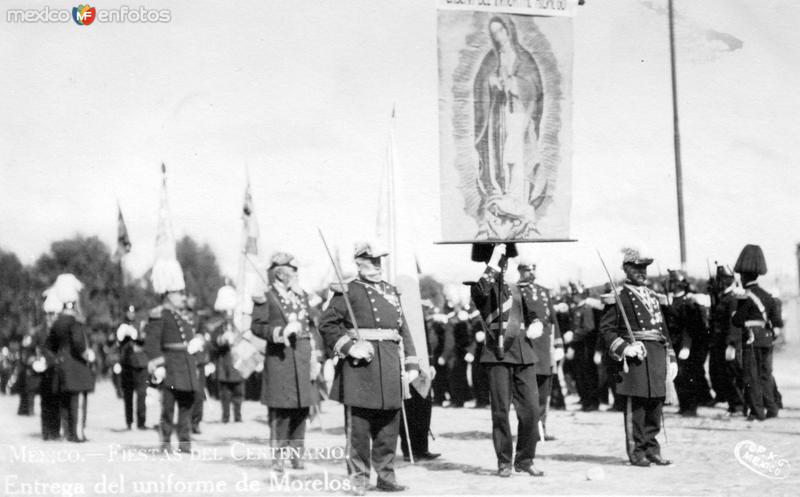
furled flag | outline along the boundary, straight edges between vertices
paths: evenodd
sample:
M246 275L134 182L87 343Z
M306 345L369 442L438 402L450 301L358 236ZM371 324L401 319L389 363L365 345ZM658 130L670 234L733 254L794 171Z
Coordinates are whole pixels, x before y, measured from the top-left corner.
M256 255L258 254L258 246L259 230L253 207L253 201L249 181L246 187L242 218L243 219L245 236L244 249L244 253Z
M116 262L120 261L124 256L130 252L132 247L121 209L118 202L118 223L117 246L113 259Z
M253 303L252 299L253 295L264 294L266 275L262 273L263 269L263 264L260 259L258 246L259 242L259 228L249 181L248 179L245 191L242 213L243 226L240 256L239 276L236 286L239 293L239 305L234 315L234 323L240 330L248 330L250 326L250 314L252 313Z
M166 174L165 166L162 162L162 184L159 209L157 234L156 238L155 259L151 276L154 291L158 294L174 291L180 291L186 289L182 270L176 256L176 244L171 221L167 197Z
M408 210L404 208L406 201L398 192L404 192L401 173L396 168L397 160L394 139L394 130L395 114L393 109L387 151L387 157L384 171L377 217L376 235L380 243L390 250L387 267L388 281L397 287L401 294L401 304L422 370L429 371L427 344L418 275L418 265L414 252L413 226L406 216ZM424 375L412 384L425 399L431 386L429 375Z

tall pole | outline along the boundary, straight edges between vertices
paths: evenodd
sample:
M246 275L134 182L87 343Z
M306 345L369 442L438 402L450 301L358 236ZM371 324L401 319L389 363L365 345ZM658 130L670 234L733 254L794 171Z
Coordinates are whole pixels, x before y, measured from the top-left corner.
M680 257L682 269L686 270L686 248L684 218L681 154L678 109L677 86L675 56L674 23L673 0L668 0L669 35L670 45L670 60L672 91L673 111L674 141L674 146L676 181L679 231L680 249Z

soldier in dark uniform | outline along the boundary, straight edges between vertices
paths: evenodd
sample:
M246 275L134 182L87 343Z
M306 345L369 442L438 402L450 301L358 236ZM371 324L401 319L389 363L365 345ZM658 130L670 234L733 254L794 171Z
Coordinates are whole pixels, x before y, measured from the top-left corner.
M377 489L384 491L399 491L407 489L396 482L394 461L405 387L419 375L419 364L412 339L400 305L400 298L396 288L382 280L381 258L389 254L366 243L358 243L353 256L359 271L357 278L346 283L344 288L337 287L328 307L321 316L320 329L329 355L338 357L330 398L344 404L346 432L349 448L348 471L352 478L356 493L363 493L369 480L370 467L374 466L377 476ZM347 302L350 304L354 317L349 314Z
M759 286L757 280L758 276L766 274L767 268L763 252L758 245L745 245L733 269L740 274L746 294L740 300L731 321L734 326L742 329L743 364L745 387L745 398L750 411L748 419L762 421L767 418L778 417L779 408L775 398L775 386L772 374L772 353L773 341L776 336L776 330L784 326L779 310L779 301Z
M601 332L608 347L608 355L622 365L618 373L620 378L615 391L626 397L625 426L627 454L632 465L642 467L672 464L661 456L660 447L656 437L661 428L662 408L666 394L666 381L673 381L677 373L677 364L656 293L645 286L647 266L653 262L652 258L644 256L637 249L627 248L623 250L623 268L627 277L625 283L619 290L619 299L633 335L633 341L618 305L608 309L601 320Z
M708 352L708 330L702 307L695 301L685 274L681 271L670 271L671 281L674 291L671 305L675 327L670 329L672 345L678 352L677 356L678 360L679 372L675 382L680 408L678 413L684 416L696 416L698 406L708 404L711 400L708 381L706 379L704 366Z
M196 360L193 354L203 349L204 340L196 331L196 324L192 315L186 311L186 299L182 272L177 264L170 266L157 262L153 270L153 289L162 296L162 305L151 310L148 323L145 327L145 351L148 357L148 371L160 385L161 395L161 412L159 430L162 450L166 452L171 451L171 438L173 431L177 431L178 445L178 452L191 452L191 425L192 407L201 387ZM178 273L166 277L154 275L162 271ZM177 424L175 418L175 410L177 404Z
M221 406L223 423L228 423L230 420L231 404L233 407L234 422L242 422L242 404L244 397L244 377L234 366L234 360L232 354L232 347L236 342L238 335L233 323L233 315L236 305L236 290L226 285L219 289L214 307L219 314L213 322L209 324L211 339L211 355L214 362L214 373L218 389Z
M466 351L465 359L471 366L472 386L476 409L481 409L489 407L490 402L489 379L486 368L480 362L475 360L475 358L480 358L484 347L486 334L482 326L480 313L471 302L465 309L468 313L468 321L471 338L471 342Z
M452 333L448 332L449 324L447 317L438 307L432 307L426 317L426 322L429 332L429 341L431 344L430 348L432 359L431 363L434 367L436 372L432 382L433 400L433 405L442 406L450 395L450 383L449 379L450 373L447 358L448 350L452 350L452 343L447 343L452 341Z
M498 476L511 477L512 467L517 471L536 476L544 475L534 465L535 450L539 436L538 423L539 397L535 366L539 359L534 349L533 341L543 335L544 325L534 311L526 306L518 287L504 282L500 287L499 280L507 267L506 244L498 244L494 247L486 269L477 282L471 286L472 299L488 328L485 345L479 360L487 368L490 384L491 405L494 446L498 462ZM512 435L509 420L509 410L513 402L519 420L516 453L513 459Z
M55 321L63 308L63 303L55 297L55 292L48 290L45 294L45 299L43 303L43 309L45 313L45 322L41 331L44 345L42 351L45 362L45 370L41 373L40 392L40 416L43 441L59 440L61 436L61 423L59 409L58 381L55 368L57 360L56 352L49 349L49 329Z
M191 419L192 434L201 434L200 423L202 422L204 410L204 404L206 400L206 367L211 361L210 356L211 348L210 337L205 331L205 327L202 320L203 312L196 309L197 303L197 296L189 294L186 299L186 312L190 314L195 326L196 334L203 337L202 348L193 354L195 359L198 371L197 376L200 383L199 389L193 403Z
M42 366L44 362L41 351L45 337L34 327L28 327L20 342L20 352L19 359L16 364L16 382L11 393L18 393L20 397L17 415L34 416L35 399L40 389L40 373L44 370Z
M536 264L532 261L521 258L518 262L519 280L518 286L523 300L523 307L534 313L544 323L544 332L540 337L532 341L535 353L538 358L534 368L536 373L539 402L539 424L541 431L540 436L547 441L555 440L554 436L548 434L546 422L549 401L552 390L552 378L556 376L558 364L564 357L563 342L552 301L549 291L544 287L535 283L536 273Z
M298 262L291 254L278 252L272 256L269 270L272 283L265 295L255 296L251 329L254 334L267 341L264 363L261 403L267 405L270 430L270 441L274 450L287 448L292 467L298 469L303 467L303 461L295 455L304 448L305 429L311 406L316 402L315 380L321 367L317 354L312 353L322 342L311 318L307 294L300 288L297 277ZM283 472L285 459L279 458L273 461L273 470Z
M62 422L66 427L67 440L73 442L85 442L86 410L87 393L94 390L95 377L91 366L95 360L95 353L89 346L89 338L79 310L79 293L83 286L72 274L61 274L50 291L54 292L57 299L63 303L63 309L52 325L45 345L55 356L54 380L56 384L54 391L58 396Z
M582 412L598 411L600 402L599 387L599 371L594 359L595 352L598 339L598 333L596 315L586 292L575 292L573 296L572 324L569 344L575 351L574 356L573 369L575 376L575 383L580 399Z
M744 379L742 365L742 351L741 330L732 325L731 319L738 306L737 289L733 273L723 266L718 266L716 280L719 291L712 314L714 345L712 349L712 354L717 356L721 353L723 357L717 357L717 361L723 360L724 371L720 372L717 384L714 388L718 396L723 395L728 403L728 412L732 414L746 414L746 405L744 399Z
M116 336L120 352L120 386L124 403L125 418L127 429L130 430L134 421L134 394L136 398L136 422L137 428L142 430L146 429L146 394L148 374L147 369L148 357L144 349L145 338L139 333L139 324L136 319L135 306L129 306L126 311L124 322L120 324L116 332Z
M449 407L463 407L464 403L472 399L472 392L468 383L467 372L469 364L465 359L472 340L469 324L469 313L458 303L448 303L445 308L445 314L447 321L446 331L447 335L445 355L449 377L449 389L451 400Z

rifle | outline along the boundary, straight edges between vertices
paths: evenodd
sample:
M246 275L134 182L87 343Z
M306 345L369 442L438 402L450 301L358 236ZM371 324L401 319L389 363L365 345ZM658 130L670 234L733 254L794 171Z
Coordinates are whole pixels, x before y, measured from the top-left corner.
M599 258L610 283L615 299L616 304L620 313L621 313L628 333L628 337L632 344L636 342L630 323L624 309L615 284L599 251L600 250L596 250ZM626 357L623 353L623 370L626 374L629 370Z

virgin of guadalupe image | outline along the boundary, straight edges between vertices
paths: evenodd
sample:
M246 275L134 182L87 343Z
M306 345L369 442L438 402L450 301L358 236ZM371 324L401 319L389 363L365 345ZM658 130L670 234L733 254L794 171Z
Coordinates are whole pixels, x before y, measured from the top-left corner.
M544 91L539 66L531 53L519 43L515 27L510 19L492 17L487 25L492 49L483 57L473 85L475 146L478 157L477 185L480 196L478 239L493 238L508 239L525 238L537 235L536 222L536 209L545 196L546 180L537 185L534 180L539 166L538 136L543 112Z

